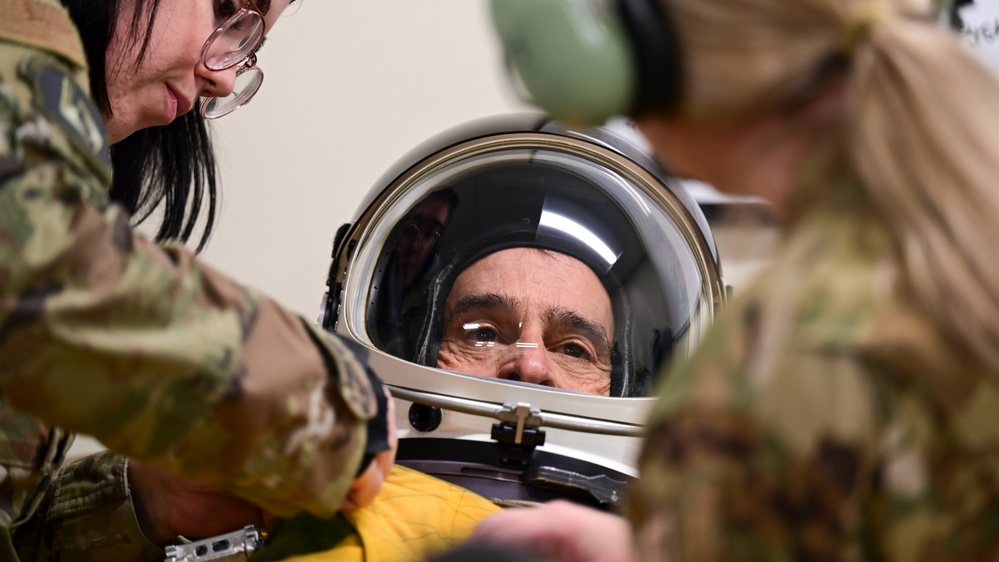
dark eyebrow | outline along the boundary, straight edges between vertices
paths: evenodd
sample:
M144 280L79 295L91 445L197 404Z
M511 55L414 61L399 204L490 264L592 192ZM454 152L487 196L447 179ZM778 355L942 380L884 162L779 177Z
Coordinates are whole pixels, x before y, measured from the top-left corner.
M254 53L257 53L264 46L267 41L267 37L266 36L262 38L260 43L254 51Z
M475 294L466 296L459 300L458 302L446 316L445 320L446 324L452 318L471 310L476 310L505 309L514 310L518 309L518 303L512 299L495 293L488 293L486 294Z
M603 350L609 355L611 351L611 346L609 337L604 327L582 316L575 311L561 308L553 308L549 310L548 316L557 320L560 324L571 327L574 331L583 335L589 339L599 349Z

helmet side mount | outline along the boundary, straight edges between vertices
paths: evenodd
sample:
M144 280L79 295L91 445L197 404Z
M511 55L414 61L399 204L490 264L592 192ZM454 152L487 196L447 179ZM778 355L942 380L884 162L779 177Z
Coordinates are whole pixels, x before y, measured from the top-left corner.
M540 429L543 421L540 415L541 411L526 403L504 404L498 415L500 422L492 425L491 437L501 445L502 454L500 460L505 463L527 465L535 448L544 444L546 433Z

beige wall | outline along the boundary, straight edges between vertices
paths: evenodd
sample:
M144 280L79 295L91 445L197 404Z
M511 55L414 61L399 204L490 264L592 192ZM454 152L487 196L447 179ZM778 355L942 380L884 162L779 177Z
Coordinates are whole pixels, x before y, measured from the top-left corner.
M217 122L216 136L224 182L221 220L203 258L246 283L264 290L291 308L314 320L323 291L333 235L339 225L351 219L361 198L392 163L422 141L451 126L482 116L526 109L507 86L484 0L298 0L279 21L259 54L258 65L265 71L265 82L252 103Z

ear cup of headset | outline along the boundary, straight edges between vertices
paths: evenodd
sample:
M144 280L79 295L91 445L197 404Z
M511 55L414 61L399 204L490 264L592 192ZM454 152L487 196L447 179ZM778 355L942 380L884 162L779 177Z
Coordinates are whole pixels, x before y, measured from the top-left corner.
M610 117L671 108L679 99L680 59L675 36L659 5L659 0L617 0L604 2L589 0L491 0L494 25L502 43L506 61L514 81L528 100L561 121L576 125L591 125L603 123Z
M502 43L507 64L515 83L522 89L528 100L561 121L577 125L599 125L608 116L625 112L634 98L637 73L626 32L618 18L612 2L596 2L573 0L491 0L493 21Z

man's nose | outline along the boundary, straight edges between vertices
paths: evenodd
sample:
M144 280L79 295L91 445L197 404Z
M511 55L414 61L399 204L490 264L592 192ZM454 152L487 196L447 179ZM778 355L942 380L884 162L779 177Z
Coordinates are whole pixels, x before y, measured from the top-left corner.
M515 345L514 356L504 363L500 369L499 378L519 381L548 386L553 386L552 373L547 350L543 344L537 341L520 340Z

